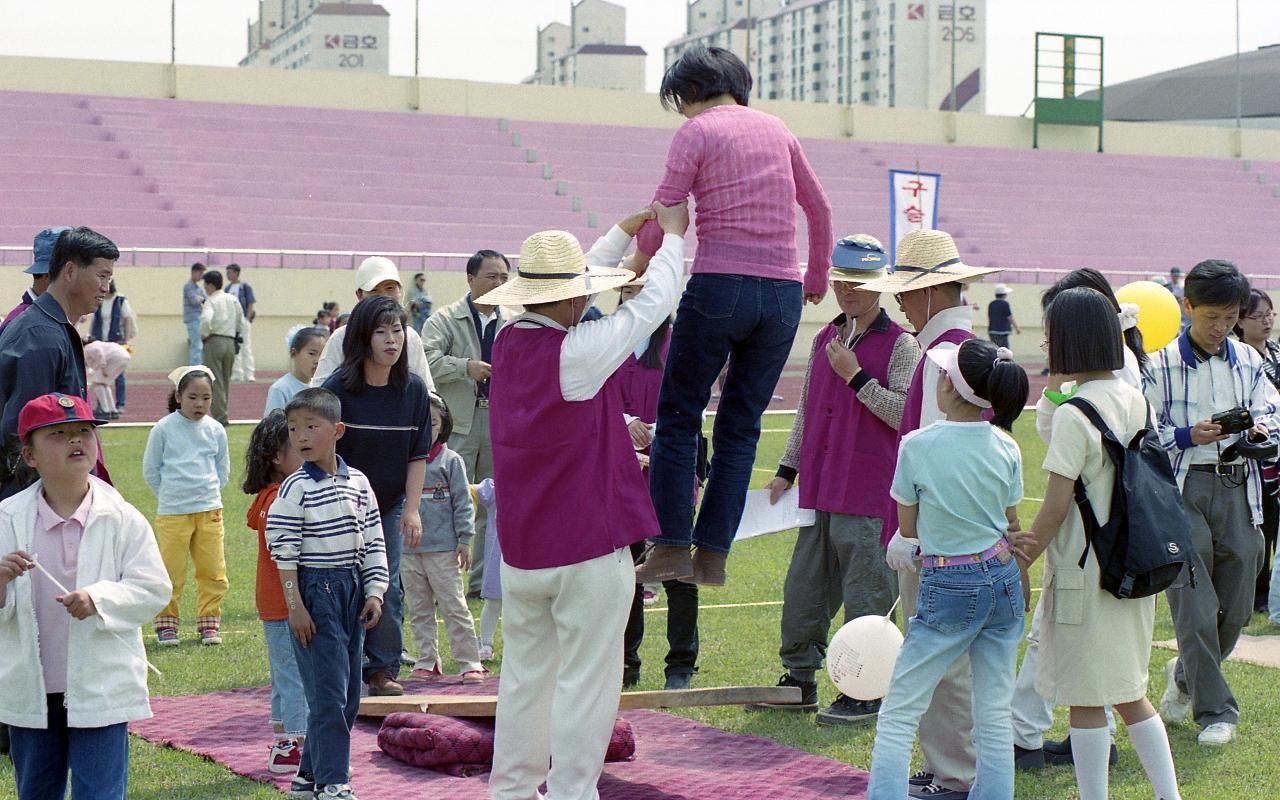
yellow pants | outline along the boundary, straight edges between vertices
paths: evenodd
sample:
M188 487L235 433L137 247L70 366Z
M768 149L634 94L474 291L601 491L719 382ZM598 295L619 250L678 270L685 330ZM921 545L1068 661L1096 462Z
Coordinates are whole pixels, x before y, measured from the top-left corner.
M182 596L187 570L188 553L194 565L197 591L197 629L218 628L220 623L220 604L228 589L224 552L223 512L219 509L181 515L157 515L154 525L159 550L174 589L170 602L155 619L155 629L178 628L180 623L179 603Z

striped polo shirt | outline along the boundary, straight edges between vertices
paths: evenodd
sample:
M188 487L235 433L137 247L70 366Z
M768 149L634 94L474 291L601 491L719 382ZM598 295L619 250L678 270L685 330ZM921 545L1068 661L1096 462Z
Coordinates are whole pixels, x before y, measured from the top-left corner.
M383 596L389 580L385 545L377 500L366 476L337 457L337 473L329 474L312 462L306 462L282 483L277 497L268 511L265 535L271 558L281 568L294 570L298 567L329 568L359 567L366 596Z

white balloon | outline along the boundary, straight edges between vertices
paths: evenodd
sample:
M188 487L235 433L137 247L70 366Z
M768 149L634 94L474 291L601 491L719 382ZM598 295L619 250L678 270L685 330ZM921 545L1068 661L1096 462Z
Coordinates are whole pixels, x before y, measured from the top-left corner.
M892 620L880 615L868 615L849 621L832 638L827 650L826 667L832 681L842 693L856 700L868 701L883 698L887 693L894 668L904 637Z

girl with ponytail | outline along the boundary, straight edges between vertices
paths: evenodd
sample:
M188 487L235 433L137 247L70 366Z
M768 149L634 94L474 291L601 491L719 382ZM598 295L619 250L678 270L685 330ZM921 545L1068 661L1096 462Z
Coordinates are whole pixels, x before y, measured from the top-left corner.
M896 571L921 569L920 597L879 714L868 797L873 800L906 796L913 738L937 684L957 658L968 652L972 667L974 691L974 735L978 768L970 793L974 797L1013 797L1013 743L1010 713L1018 646L1023 634L1025 605L1020 572L1006 534L1017 525L1016 508L1023 492L1020 448L1009 434L1028 397L1027 373L1013 361L1010 351L985 340L967 340L958 347L931 349L925 369L938 369L937 402L946 419L904 436L890 493L898 504L902 546L891 546L886 558Z

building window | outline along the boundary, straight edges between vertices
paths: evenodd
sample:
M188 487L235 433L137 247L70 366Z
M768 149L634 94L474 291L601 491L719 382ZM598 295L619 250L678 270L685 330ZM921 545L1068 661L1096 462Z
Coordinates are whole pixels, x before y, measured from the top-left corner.
M861 98L863 102L869 102L871 98L871 94L868 92L862 92Z

